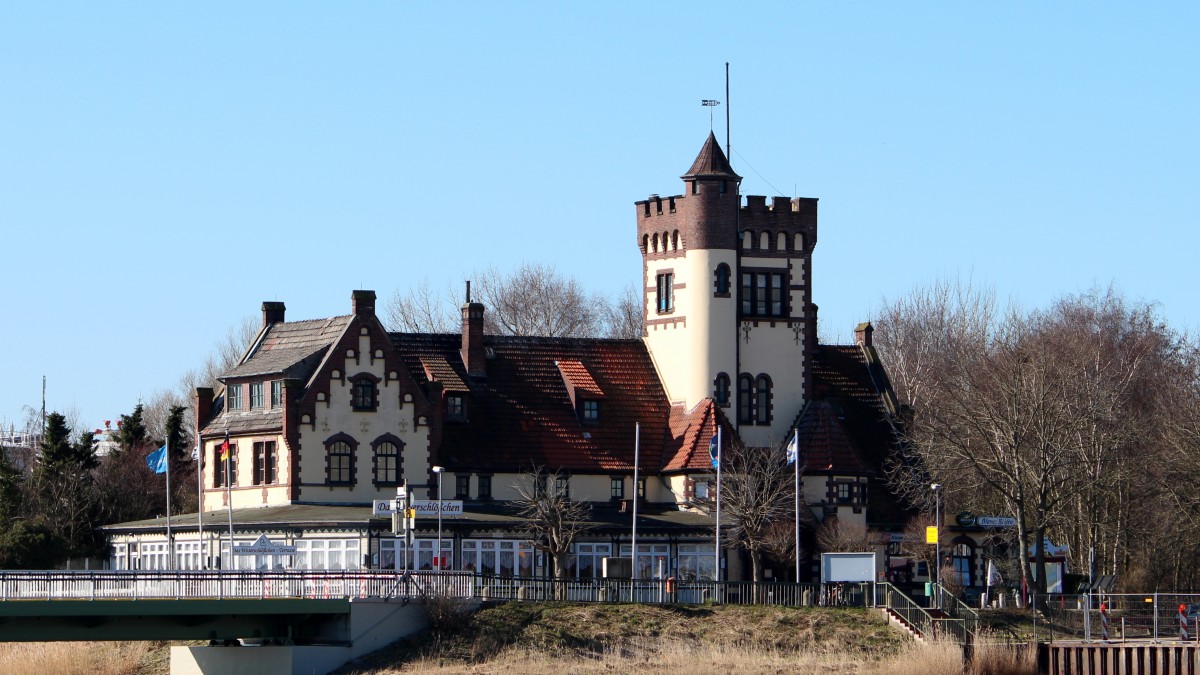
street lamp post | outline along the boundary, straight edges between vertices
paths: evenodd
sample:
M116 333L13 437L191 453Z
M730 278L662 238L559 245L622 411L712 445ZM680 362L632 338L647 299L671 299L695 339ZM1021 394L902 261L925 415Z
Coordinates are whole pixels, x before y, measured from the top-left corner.
M445 469L441 466L433 466L432 471L438 475L438 493L437 497L438 505L438 526L437 549L436 554L437 568L440 573L444 566L442 547L442 476Z
M941 485L938 483L934 483L930 486L935 496L935 525L937 533L937 539L935 543L935 568L933 576L935 584L940 584L940 566L941 562L940 553L940 540L941 530L940 507L940 491Z

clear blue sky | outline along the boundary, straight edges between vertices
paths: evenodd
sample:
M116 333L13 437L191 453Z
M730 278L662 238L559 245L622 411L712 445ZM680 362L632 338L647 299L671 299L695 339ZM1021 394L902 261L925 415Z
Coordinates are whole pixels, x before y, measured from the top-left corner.
M710 128L701 98L724 99L724 63L732 63L733 167L745 176L744 193L820 197L820 227L812 277L825 339L841 340L888 297L943 276L968 275L1029 306L1043 306L1058 296L1113 282L1131 298L1157 301L1172 326L1195 328L1192 258L1200 240L1200 6L1195 3L538 3L24 3L0 4L0 228L4 241L1 421L20 421L22 405L39 405L42 375L49 377L48 408L77 409L85 428L115 418L201 363L218 339L267 300L282 300L295 320L348 313L353 288L374 288L382 300L424 278L438 285L492 265L507 269L524 260L552 263L597 291L615 293L639 276L633 202L652 193L673 194Z

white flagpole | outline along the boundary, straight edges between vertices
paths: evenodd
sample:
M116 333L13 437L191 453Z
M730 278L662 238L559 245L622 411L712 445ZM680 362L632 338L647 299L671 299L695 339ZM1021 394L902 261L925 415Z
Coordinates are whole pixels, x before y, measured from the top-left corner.
M199 426L199 420L196 420L196 452L197 492L198 496L197 519L198 547L200 556L199 569L208 569L208 559L205 554L204 548L203 525L203 459L204 451Z
M716 498L716 526L714 547L715 551L715 573L714 577L717 582L721 581L721 554L720 531L721 495L721 476L723 460L722 441L722 433L721 428L718 424L717 431L717 475Z
M639 477L640 441L640 423L635 423L635 453L633 479L633 504L632 511L633 517L631 540L631 553L632 567L631 578L636 580L637 576L637 520Z
M794 450L793 460L794 466L795 515L795 582L800 584L800 556L801 552L800 547L800 506L801 504L800 493L799 469L800 465L799 459L798 430L794 428L792 446Z
M166 515L167 549L167 558L168 570L175 569L174 560L174 549L171 528L171 501L170 478L170 461L171 453L169 431L168 429L164 443L164 447L166 466Z
M230 559L229 564L234 566L234 546L233 523L231 485L232 485L231 460L233 452L232 447L229 442L228 430L226 430L224 453L225 455L225 478L227 497L227 508L229 528Z

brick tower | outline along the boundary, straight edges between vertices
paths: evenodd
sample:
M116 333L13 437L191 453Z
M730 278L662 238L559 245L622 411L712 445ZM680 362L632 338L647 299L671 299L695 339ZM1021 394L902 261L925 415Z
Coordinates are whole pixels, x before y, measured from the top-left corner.
M782 444L808 396L808 360L816 342L815 306L811 303L811 257L817 234L817 199L777 197L747 196L743 206L739 191L741 177L734 172L712 132L691 167L683 176L685 194L666 197L653 196L637 203L637 241L643 256L645 340L670 399L688 409L708 396L727 407L727 415L738 424L740 437L750 445Z

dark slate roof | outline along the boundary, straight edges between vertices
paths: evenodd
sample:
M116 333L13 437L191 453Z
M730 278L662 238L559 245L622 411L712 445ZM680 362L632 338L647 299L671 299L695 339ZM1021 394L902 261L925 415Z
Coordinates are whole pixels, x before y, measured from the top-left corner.
M842 436L870 472L868 520L874 523L902 524L908 514L884 484L883 469L890 454L898 450L899 446L895 419L889 412L889 403L895 400L890 383L873 350L856 345L820 345L813 355L813 400L828 405L828 410L813 413L819 416L833 415L839 424ZM833 440L825 452L834 452Z
M223 375L223 379L228 379L269 375L307 380L320 362L326 350L337 340L351 320L352 316L339 316L325 319L311 320L271 324L248 357L239 365Z
M802 470L808 473L831 472L838 474L863 475L874 473L861 456L833 405L827 401L813 401L806 409L797 428L798 441L803 463Z
M737 179L742 178L734 173L728 160L717 141L714 133L710 131L709 136L692 166L682 177L683 179L705 177L723 177Z
M649 355L641 340L585 339L485 335L483 344L488 353L485 377L467 377L460 357L461 336L457 334L424 334L394 333L391 339L418 384L426 384L433 373L420 364L441 358L470 390L466 398L466 422L445 421L438 461L447 468L480 471L521 470L535 464L551 469L585 472L632 472L634 458L635 424L641 423L641 468L657 470L668 435L670 407ZM578 362L591 378L588 388L594 386L604 394L599 423L584 423L579 419L559 366L560 362Z
M232 436L257 433L276 432L282 429L282 408L273 409L245 410L229 412L222 409L207 423L202 431L202 435L210 435L216 433L222 433L227 429Z

